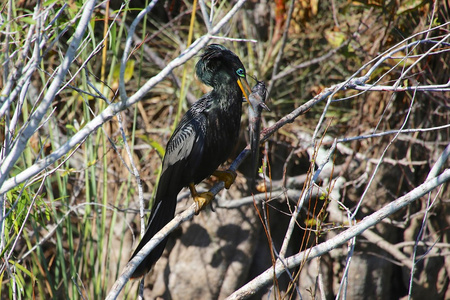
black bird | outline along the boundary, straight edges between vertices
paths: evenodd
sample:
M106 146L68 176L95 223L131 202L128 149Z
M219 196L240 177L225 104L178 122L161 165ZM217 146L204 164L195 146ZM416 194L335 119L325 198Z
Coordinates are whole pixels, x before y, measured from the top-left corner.
M147 242L174 217L178 194L182 188L188 186L197 205L197 213L213 199L214 195L208 192L199 194L195 189L195 185L211 175L219 176L224 181L227 189L233 183L236 175L230 172L216 171L217 167L225 161L236 144L238 138L241 119L243 94L248 102L248 97L243 85L250 91L246 78L246 71L240 59L231 51L220 45L214 44L207 46L196 66L197 77L205 84L210 86L214 89L202 97L191 107L183 117L171 137L167 145L162 167L162 171L146 232L133 254L132 259ZM140 277L146 274L161 256L167 241L167 237L148 255L132 274L132 278Z

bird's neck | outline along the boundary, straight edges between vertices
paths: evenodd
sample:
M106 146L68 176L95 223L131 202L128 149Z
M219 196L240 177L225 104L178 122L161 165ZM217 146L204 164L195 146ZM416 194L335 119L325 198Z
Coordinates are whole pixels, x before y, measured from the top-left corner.
M242 92L239 87L236 81L231 81L224 84L220 84L214 87L213 92L217 95L217 99L219 99L220 105L224 108L228 108L228 107L236 105L236 103L240 104L242 101Z

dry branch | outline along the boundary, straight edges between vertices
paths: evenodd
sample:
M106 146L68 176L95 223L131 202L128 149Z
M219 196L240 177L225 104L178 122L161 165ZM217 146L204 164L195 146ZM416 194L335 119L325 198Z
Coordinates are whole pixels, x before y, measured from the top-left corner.
M212 32L205 35L196 40L192 45L173 60L158 74L151 78L134 94L130 97L110 105L103 111L89 122L79 131L74 135L64 144L49 155L35 163L34 165L21 172L17 175L5 181L9 172L17 158L22 152L28 139L23 138L13 153L9 155L0 168L0 196L24 181L36 175L47 167L55 162L70 151L74 147L85 140L85 138L105 123L110 120L118 113L122 111L141 100L156 84L160 82L176 68L182 65L200 51L210 40L213 34L217 32L229 21L245 2L245 0L239 0L233 7L221 20L214 28ZM27 131L27 136L35 132L35 128L40 124L34 124L30 128L30 132ZM53 100L53 96L49 90L48 95L49 100ZM85 10L84 15L90 17L89 10ZM54 81L55 89L60 86L58 82ZM76 54L74 53L66 60L71 62L71 57ZM80 26L85 23L80 22ZM46 109L43 113L47 113ZM62 77L59 81L62 82Z
M367 229L377 224L389 216L420 198L429 192L450 180L450 169L446 169L439 175L425 182L405 195L390 203L374 213L366 217L355 225L342 232L335 237L309 249L287 258L282 262L278 260L275 266L270 268L228 297L227 300L241 299L245 299L256 293L260 289L272 282L274 274L278 277L287 270L285 268L293 268L306 261L309 261L314 258L322 255L330 251L359 235Z

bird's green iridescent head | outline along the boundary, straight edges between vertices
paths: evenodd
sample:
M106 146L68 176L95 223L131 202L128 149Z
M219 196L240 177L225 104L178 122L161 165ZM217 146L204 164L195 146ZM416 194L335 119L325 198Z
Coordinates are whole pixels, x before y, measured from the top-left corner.
M248 97L251 90L246 80L246 72L245 68L237 55L236 55L225 47L217 44L212 44L206 47L201 57L196 66L196 73L198 78L204 83L214 88L220 85L229 84L236 81L248 103L250 103Z

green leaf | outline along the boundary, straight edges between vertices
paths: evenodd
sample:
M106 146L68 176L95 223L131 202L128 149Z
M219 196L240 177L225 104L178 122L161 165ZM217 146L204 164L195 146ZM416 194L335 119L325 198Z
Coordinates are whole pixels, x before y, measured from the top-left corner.
M128 82L132 77L134 72L135 60L129 60L126 65L124 76L125 83L126 82Z
M68 168L70 169L66 169L61 175L61 177L63 177L69 175L71 173L76 171L76 169L74 168Z
M109 41L110 45L110 48L115 48L112 46L116 45L117 37L117 24L115 23L113 23L112 26L110 33L110 37Z
M344 33L337 31L330 30L326 30L325 33L325 37L329 44L335 49L339 47L344 43L346 39L346 35Z
M47 0L49 1L45 1L43 4L43 6L49 6L59 1L60 0Z
M309 219L305 221L305 223L307 226L311 226L311 227L317 224L317 223L316 219Z
M28 24L32 25L36 24L36 20L35 20L31 17L22 17L21 20L22 21Z
M134 72L135 60L128 60L126 66L124 75L124 79L126 83L127 82L132 78ZM119 79L120 71L120 64L115 66L113 74L113 78L117 80Z
M398 8L396 12L396 15L400 15L404 13L409 11L413 11L417 9L423 5L427 1L421 0L407 0L405 1L401 1L400 4L401 4Z
M165 153L165 148L159 143L155 140L147 136L143 135L141 135L140 138L144 140L144 141L155 149L161 157L164 157Z
M258 170L258 174L262 174L263 172L263 166L262 164Z

